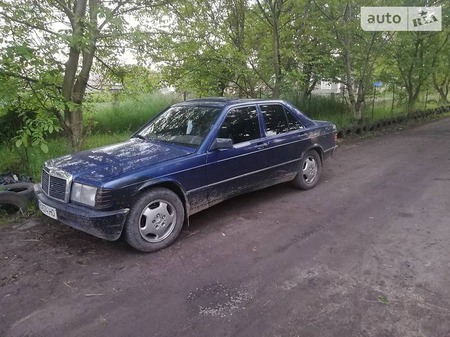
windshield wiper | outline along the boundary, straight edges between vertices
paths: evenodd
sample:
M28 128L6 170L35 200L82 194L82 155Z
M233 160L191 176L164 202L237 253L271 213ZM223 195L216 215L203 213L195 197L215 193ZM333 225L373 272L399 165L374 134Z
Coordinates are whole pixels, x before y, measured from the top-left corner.
M135 135L131 138L138 138L144 140L148 140L148 138L140 134L136 134L138 135Z

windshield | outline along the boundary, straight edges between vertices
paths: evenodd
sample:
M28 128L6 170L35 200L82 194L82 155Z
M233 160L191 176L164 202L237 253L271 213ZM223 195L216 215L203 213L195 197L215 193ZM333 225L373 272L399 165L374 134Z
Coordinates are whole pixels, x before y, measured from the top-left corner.
M197 147L201 144L208 133L220 113L221 109L217 107L191 106L176 106L170 108L151 121L149 125L144 128L137 136L152 139L159 140Z

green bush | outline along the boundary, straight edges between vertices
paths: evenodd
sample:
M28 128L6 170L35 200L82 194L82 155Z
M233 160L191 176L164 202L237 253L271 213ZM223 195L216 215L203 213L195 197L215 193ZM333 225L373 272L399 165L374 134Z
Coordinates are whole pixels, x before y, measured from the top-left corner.
M31 119L35 118L36 113L32 111L23 112L18 109L13 109L11 108L6 111L0 115L0 145L8 142L17 135L17 132L22 129L24 125L24 121L22 116L20 116L21 114Z

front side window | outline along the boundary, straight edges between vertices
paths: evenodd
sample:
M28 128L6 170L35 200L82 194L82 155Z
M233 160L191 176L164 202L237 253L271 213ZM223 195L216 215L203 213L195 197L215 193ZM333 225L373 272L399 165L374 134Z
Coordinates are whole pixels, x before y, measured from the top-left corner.
M267 136L275 135L298 129L302 127L299 121L290 113L284 109L284 107L278 104L274 104L272 105L262 105L261 110L264 118Z
M202 143L204 138L208 133L221 111L221 109L217 107L189 106L176 106L170 108L157 117L139 133L139 136L151 139L177 143L190 146L198 146Z
M235 144L260 138L261 137L259 125L258 114L257 116L256 106L249 106L247 107L233 108L228 112L227 116L222 125L218 135L219 138L230 138L233 140L233 144Z

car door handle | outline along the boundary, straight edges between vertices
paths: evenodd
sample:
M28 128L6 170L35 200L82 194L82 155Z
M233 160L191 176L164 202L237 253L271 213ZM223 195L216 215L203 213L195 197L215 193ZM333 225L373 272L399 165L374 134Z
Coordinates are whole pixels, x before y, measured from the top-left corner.
M256 143L257 150L258 149L263 149L267 148L268 144L267 142L260 142Z

